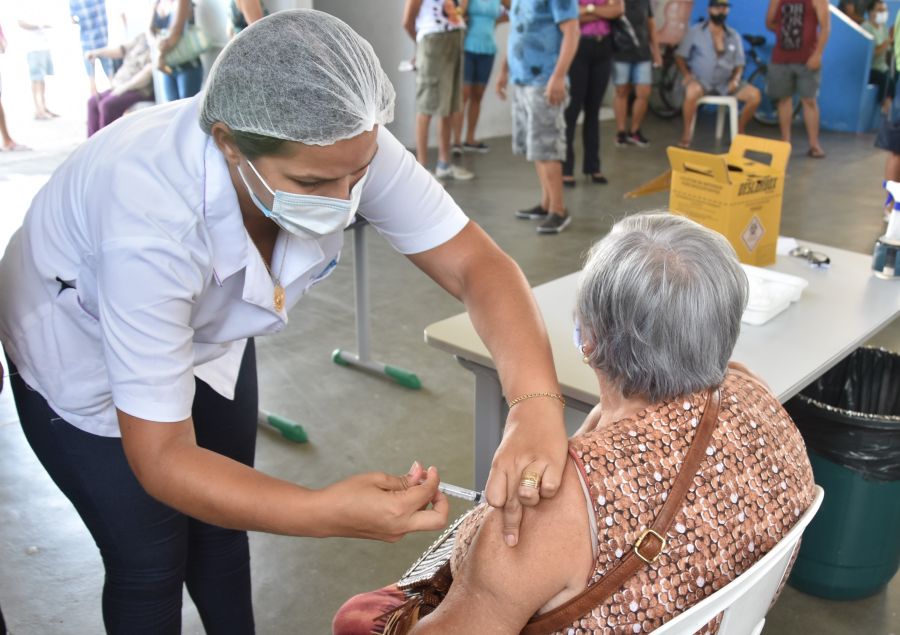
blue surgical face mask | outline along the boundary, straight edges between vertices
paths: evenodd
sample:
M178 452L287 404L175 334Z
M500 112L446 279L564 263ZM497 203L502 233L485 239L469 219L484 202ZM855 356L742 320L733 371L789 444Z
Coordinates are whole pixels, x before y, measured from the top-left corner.
M582 344L580 322L576 317L573 332L573 342L576 348L581 352L582 348Z
M271 209L264 205L250 187L239 165L237 170L248 191L253 202L267 218L271 219L281 228L294 235L319 237L341 231L350 224L358 208L363 185L368 175L367 171L352 188L350 200L310 195L304 195L276 190L272 190L252 163L247 159L247 163L259 180L273 196L273 204Z

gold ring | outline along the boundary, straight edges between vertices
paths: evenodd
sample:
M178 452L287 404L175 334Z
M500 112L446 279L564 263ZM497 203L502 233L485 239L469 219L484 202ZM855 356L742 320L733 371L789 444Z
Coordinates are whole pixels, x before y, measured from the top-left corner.
M540 474L536 472L531 471L523 473L520 483L520 486L535 489L539 489L540 485Z

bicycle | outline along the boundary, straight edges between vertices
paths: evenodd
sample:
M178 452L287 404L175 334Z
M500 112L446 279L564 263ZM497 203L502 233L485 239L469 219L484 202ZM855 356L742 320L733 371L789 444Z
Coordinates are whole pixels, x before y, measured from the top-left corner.
M663 119L672 119L680 114L684 98L684 87L681 75L675 62L676 45L665 45L662 56L662 65L653 69L653 80L650 98L648 102L648 107L653 114Z
M649 103L650 111L662 119L672 119L680 114L684 96L684 87L681 75L675 62L675 53L677 46L667 44L663 54L663 64L654 70L653 86ZM746 81L760 90L762 100L754 116L754 120L765 125L778 125L777 106L768 96L766 91L768 63L759 50L766 45L767 41L765 37L758 35L743 35L744 40L749 44L745 56L749 61L745 70ZM794 97L793 119L797 117L801 108L800 99Z
M756 35L743 35L743 39L747 42L749 47L745 55L753 65L748 64L745 73L748 83L754 86L760 91L761 101L754 116L754 120L765 125L778 125L777 106L767 95L767 83L768 63L757 50L766 45L767 40L764 36ZM795 96L792 116L793 120L798 116L801 106L799 99ZM748 75L746 71L753 67L753 69Z

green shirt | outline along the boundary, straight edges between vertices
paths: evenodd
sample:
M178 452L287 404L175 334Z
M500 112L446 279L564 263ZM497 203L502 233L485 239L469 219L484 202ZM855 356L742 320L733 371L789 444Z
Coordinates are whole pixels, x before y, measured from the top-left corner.
M895 69L900 69L900 13L899 11L895 19L894 30L894 37L893 48L895 61L894 66Z
M873 25L871 22L867 21L862 24L862 28L872 35L874 39L875 49L871 66L871 69L875 71L887 72L888 68L886 55L884 51L879 53L877 50L888 38L888 30L886 26ZM897 53L897 48L895 45L895 58Z

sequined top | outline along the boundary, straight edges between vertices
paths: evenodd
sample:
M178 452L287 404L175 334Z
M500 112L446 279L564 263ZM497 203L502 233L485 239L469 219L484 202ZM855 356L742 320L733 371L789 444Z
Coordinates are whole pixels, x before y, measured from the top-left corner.
M667 536L668 545L657 562L642 568L618 591L559 635L649 633L731 581L769 551L791 528L814 499L814 481L803 440L789 416L769 391L743 374L731 371L724 380L718 423L699 471ZM705 392L652 406L638 414L571 439L570 452L589 490L598 530L598 546L590 585L599 580L635 542L642 529L651 525L675 479L705 407ZM451 564L454 573L466 555L484 515L476 512L460 529ZM715 632L718 623L711 623L704 631Z

